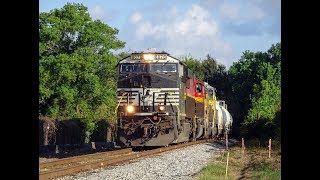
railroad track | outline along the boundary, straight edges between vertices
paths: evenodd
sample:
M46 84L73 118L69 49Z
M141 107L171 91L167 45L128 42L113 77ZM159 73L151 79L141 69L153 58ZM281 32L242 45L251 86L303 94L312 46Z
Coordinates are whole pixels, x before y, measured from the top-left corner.
M142 157L148 156L188 146L208 142L213 142L213 139L207 139L205 140L200 140L171 146L158 148L156 149L138 152L134 152L131 148L114 151L98 153L88 155L66 158L59 160L49 162L41 163L39 165L39 180L51 179L63 176L77 173L83 171L100 168L125 162Z

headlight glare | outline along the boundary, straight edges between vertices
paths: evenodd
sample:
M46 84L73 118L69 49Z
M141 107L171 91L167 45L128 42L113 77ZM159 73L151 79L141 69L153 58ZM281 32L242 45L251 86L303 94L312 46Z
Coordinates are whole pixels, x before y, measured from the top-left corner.
M133 113L134 111L134 107L132 105L128 105L126 108L126 111L129 113Z
M159 110L161 111L165 111L165 106L159 106Z

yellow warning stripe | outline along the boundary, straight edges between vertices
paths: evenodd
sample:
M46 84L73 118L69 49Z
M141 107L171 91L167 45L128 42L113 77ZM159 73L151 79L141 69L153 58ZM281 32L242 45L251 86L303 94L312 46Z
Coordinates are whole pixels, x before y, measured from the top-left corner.
M186 95L187 96L195 100L196 102L200 103L204 103L204 97L198 97Z

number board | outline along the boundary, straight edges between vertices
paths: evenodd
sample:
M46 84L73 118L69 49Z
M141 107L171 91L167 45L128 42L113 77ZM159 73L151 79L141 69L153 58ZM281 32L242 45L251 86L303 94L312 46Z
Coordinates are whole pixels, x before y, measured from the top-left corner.
M153 54L153 59L156 60L166 60L167 58L167 54ZM131 56L131 60L142 60L143 58L143 54L132 54Z
M134 54L132 55L131 56L131 60L141 60L141 54Z
M155 59L158 60L166 60L167 59L167 55L165 54L155 54Z

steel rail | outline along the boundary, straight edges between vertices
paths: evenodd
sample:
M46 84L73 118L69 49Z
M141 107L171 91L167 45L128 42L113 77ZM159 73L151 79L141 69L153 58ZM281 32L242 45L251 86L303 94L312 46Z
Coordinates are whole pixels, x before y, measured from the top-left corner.
M103 152L91 154L79 156L72 157L66 158L61 159L53 161L40 163L39 166L40 169L48 168L48 167L60 165L72 163L81 161L86 159L93 158L100 156L112 156L119 155L127 153L132 152L132 150L131 148L127 148L125 149L124 149L112 151Z

